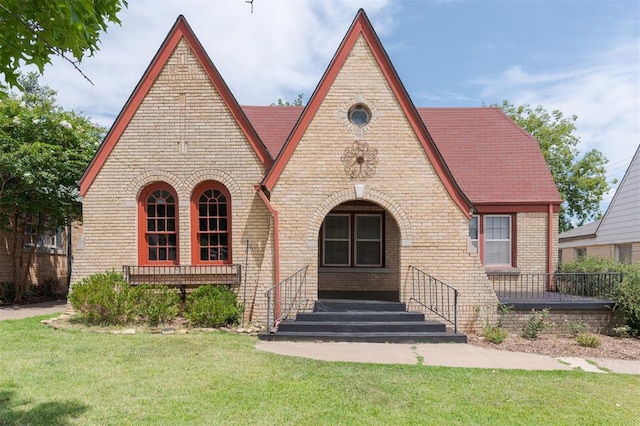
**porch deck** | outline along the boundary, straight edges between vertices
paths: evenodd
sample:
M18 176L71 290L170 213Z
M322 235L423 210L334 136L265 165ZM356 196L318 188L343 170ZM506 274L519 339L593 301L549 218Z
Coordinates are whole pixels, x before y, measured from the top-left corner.
M612 308L615 303L611 298L574 295L564 293L548 291L542 291L534 294L518 292L502 292L497 294L500 305L512 306L516 310L540 310L548 308L555 310L574 310L597 309Z
M541 273L537 274L503 275L489 275L500 304L512 306L516 310L546 309L567 310L603 309L612 308L615 302L612 296L616 287L622 280L622 275L618 273L556 273L550 274Z

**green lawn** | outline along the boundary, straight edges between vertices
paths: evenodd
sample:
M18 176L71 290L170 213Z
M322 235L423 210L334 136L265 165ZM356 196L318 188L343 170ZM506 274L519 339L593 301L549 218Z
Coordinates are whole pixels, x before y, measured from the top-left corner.
M548 372L445 368L423 366L338 363L292 358L256 351L254 337L221 333L181 335L120 335L75 331L57 331L40 325L38 318L0 322L0 425L133 424L215 424L386 425L517 424L637 425L640 417L640 376L558 371Z

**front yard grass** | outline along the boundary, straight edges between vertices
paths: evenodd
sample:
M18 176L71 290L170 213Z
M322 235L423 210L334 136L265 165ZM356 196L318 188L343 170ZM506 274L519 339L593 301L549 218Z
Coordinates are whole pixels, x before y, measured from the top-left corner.
M262 424L331 425L497 424L520 425L539 424L636 425L640 414L640 376L559 371L552 372L431 367L420 365L384 365L328 362L281 356L255 350L255 337L223 333L176 335L137 334L121 335L52 329L39 324L40 318L0 322L0 425L132 424L139 425L217 424L234 425Z

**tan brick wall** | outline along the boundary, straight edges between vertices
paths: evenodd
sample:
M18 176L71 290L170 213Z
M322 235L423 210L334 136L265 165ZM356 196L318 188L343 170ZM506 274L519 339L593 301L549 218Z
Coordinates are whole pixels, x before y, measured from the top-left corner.
M544 212L521 212L516 214L516 226L517 268L524 273L543 273L547 272L547 264L548 254L547 250L548 220L548 213ZM553 270L557 269L557 239L554 238L552 249L553 257ZM554 235L557 235L558 217L557 212L553 217L554 231Z
M497 302L477 255L467 253L468 220L451 199L433 168L366 44L361 37L346 61L271 193L272 202L280 212L282 277L305 265L309 265L309 298L314 299L317 293L318 234L322 220L331 209L344 202L355 199L354 184L365 184L364 200L373 202L386 209L398 225L400 238L398 270L401 300L409 300L411 284L409 266L413 265L460 290L461 324L472 327L469 321L476 306L495 306ZM344 152L356 140L365 142L379 151L376 174L366 179L353 179L346 176L341 158ZM345 123L347 109L361 99L373 110L374 118L363 133Z
M548 333L555 334L566 335L570 334L570 329L566 326L570 323L579 323L588 324L590 332L605 334L610 334L613 328L618 325L614 318L612 310L608 309L599 309L595 310L587 309L581 310L550 310L548 320L553 324L550 328L542 332L542 334ZM524 325L531 319L532 311L511 311L504 316L503 323L503 327L513 334L521 335Z
M593 257L597 257L606 259L615 260L615 256L614 245L610 244L608 245L603 245L591 246L587 247L587 256Z
M241 299L247 294L246 316L265 311L263 291L273 283L272 219L265 205L255 192L254 185L260 182L265 170L226 106L196 58L183 40L179 44L128 125L84 197L84 219L85 231L77 252L73 283L91 274L110 270L121 271L122 265L138 265L137 228L138 196L143 188L153 182L161 181L170 184L176 190L179 206L179 258L182 265L192 264L190 241L190 199L193 189L202 181L213 180L223 183L229 191L232 199L232 250L234 263L245 263L245 243L249 239L248 287L238 292ZM253 306L253 300L258 300L261 304Z

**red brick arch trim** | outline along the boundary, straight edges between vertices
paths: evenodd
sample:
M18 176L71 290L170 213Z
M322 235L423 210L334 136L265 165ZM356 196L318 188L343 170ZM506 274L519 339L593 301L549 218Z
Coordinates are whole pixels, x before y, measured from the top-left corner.
M394 219L399 229L401 238L401 245L410 246L413 238L412 226L410 222L408 216L396 201L390 196L379 191L370 189L366 189L362 198L356 199L353 188L348 189L336 192L324 200L316 209L312 214L308 224L307 237L308 244L317 243L318 234L323 221L327 214L335 207L345 202L357 200L373 202L384 208Z

